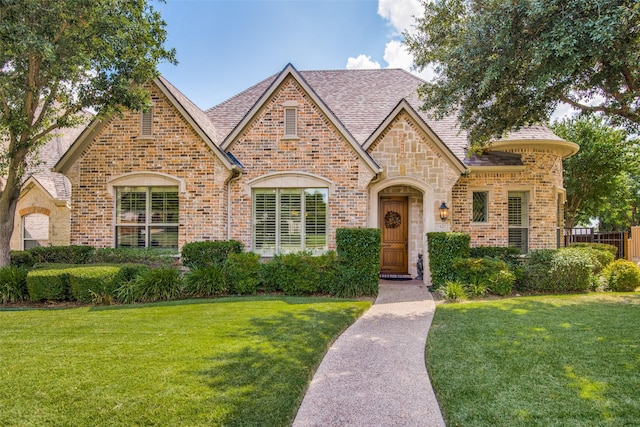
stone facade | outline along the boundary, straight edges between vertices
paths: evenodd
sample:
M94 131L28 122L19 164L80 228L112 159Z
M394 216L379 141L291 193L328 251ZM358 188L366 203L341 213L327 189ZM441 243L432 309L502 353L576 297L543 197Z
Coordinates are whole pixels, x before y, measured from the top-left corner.
M28 215L36 213L48 216L48 244L55 246L70 245L70 210L66 202L55 199L40 186L35 182L27 185L23 190L22 195L18 202L14 223L14 230L11 239L10 246L11 250L23 250L22 235L22 230L23 218Z

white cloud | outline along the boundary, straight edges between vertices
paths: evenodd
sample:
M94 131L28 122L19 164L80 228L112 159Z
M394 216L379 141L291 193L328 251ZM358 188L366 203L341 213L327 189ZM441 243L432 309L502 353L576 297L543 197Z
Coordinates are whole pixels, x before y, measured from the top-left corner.
M381 67L379 63L371 60L371 56L367 56L361 53L357 58L349 57L347 61L346 69L380 69Z
M415 22L415 16L418 16L422 14L423 10L420 0L379 0L378 9L378 14L383 18L389 21L398 33L408 30L411 31Z

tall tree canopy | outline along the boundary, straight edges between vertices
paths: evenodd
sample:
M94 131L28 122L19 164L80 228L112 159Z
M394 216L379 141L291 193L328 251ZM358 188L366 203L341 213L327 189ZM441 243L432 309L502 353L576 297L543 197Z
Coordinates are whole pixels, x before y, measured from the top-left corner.
M424 0L425 15L417 18L416 32L405 34L407 47L414 56L416 65L420 70L433 63L436 67L437 79L423 86L420 91L426 109L439 118L457 111L462 128L469 131L472 145L481 147L512 129L535 123L545 123L561 101L585 112L601 112L615 120L616 124L637 130L640 123L640 87L640 0Z
M9 263L9 243L13 228L15 211L21 188L40 147L59 129L78 125L83 116L83 109L91 108L101 114L117 111L124 108L141 109L148 103L148 95L139 85L157 76L157 65L163 61L175 62L175 51L164 47L166 37L165 24L158 13L144 0L0 0L0 175L5 183L0 192L0 266Z
M590 116L584 116L577 119L569 119L551 126L555 133L567 140L577 143L581 147L578 153L563 160L564 180L567 201L565 211L566 227L571 228L577 225L585 225L590 223L592 219L599 219L604 228L613 229L627 228L634 220L633 216L634 192L638 190L633 178L638 176L640 155L636 140L629 138L627 131L611 127L605 118Z

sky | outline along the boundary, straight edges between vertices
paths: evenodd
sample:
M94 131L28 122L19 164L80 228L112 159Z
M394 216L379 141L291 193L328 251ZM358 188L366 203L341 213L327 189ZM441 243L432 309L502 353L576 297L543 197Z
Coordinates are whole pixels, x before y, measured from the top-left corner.
M401 44L403 30L411 30L415 16L420 16L422 8L419 0L166 0L166 3L151 2L152 6L160 12L167 25L167 47L175 47L179 65L161 64L159 69L164 76L203 110L218 104L285 68L290 63L298 70L325 70L371 68L402 68L428 79L427 72L419 73L412 69L412 59Z

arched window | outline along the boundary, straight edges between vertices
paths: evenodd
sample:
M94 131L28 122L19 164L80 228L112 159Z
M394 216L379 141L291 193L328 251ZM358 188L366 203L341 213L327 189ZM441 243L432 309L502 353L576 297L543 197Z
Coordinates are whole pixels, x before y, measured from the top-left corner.
M47 215L40 213L32 213L22 217L22 235L23 249L26 250L34 247L43 246L47 246L49 243L49 218Z

